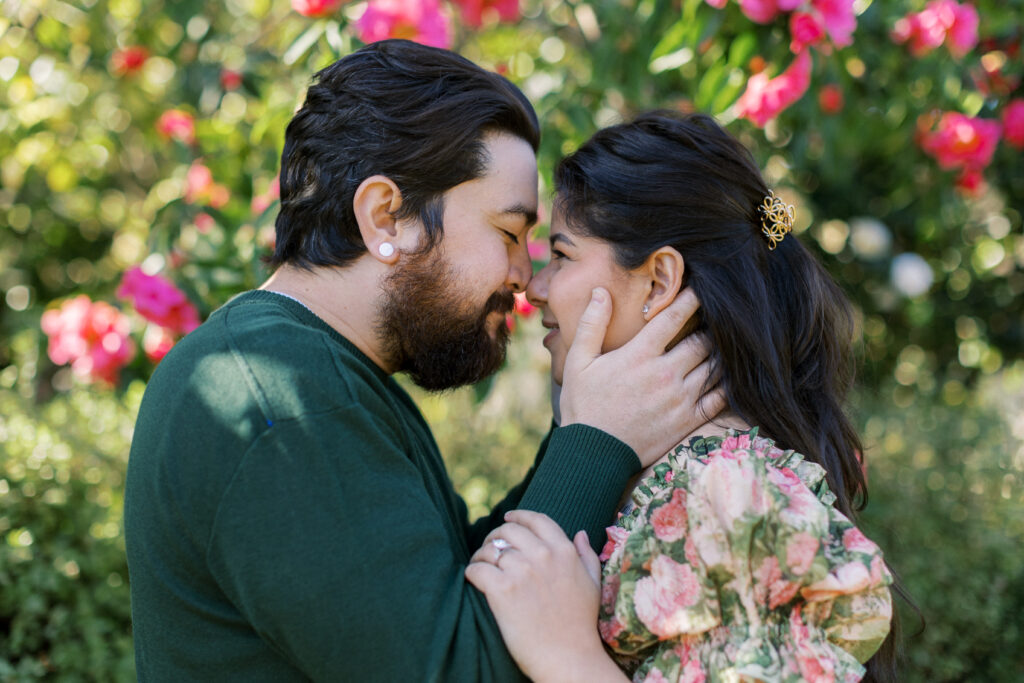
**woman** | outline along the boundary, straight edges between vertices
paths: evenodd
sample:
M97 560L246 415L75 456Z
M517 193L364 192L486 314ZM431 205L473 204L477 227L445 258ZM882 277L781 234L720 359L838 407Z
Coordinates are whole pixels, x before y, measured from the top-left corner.
M559 383L568 347L594 287L606 288L614 303L605 350L624 344L686 286L702 301L700 331L710 339L714 364L729 400L729 409L680 439L680 445L637 479L602 555L600 600L596 588L597 561L582 534L571 543L546 517L526 512L513 512L475 556L466 577L486 594L511 651L527 674L538 680L624 680L623 670L637 681L852 681L893 677L891 647L871 659L890 632L892 579L877 547L851 523L854 507L867 497L858 438L842 407L851 379L852 315L841 290L792 234L793 212L766 185L748 151L707 116L654 113L601 131L557 167L551 261L531 282L527 296L543 311L554 382ZM592 626L599 609L600 636L618 667L612 667Z

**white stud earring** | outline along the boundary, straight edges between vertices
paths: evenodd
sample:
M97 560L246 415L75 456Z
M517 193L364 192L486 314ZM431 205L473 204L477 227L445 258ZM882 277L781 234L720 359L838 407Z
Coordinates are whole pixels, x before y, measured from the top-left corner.
M378 250L380 255L385 258L389 257L393 255L395 250L394 246L391 243L385 242L379 245Z
M647 315L649 313L650 309L649 305L645 303L642 308L642 311L643 315Z

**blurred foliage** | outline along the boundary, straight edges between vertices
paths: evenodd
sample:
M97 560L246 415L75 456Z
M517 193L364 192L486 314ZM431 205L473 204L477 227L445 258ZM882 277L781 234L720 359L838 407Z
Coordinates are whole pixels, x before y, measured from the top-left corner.
M12 373L0 374L0 439L4 453L0 468L0 681L53 680L55 673L61 681L126 681L134 679L128 576L122 534L122 497L125 466L134 420L144 385L139 381L122 395L76 390L38 406L31 399L33 389L30 382L11 382ZM36 352L33 339L23 334L11 343L22 363L31 364Z
M925 0L858 0L853 45L826 53L816 49L810 92L762 129L735 117L733 105L756 70L776 75L792 60L785 18L755 25L731 2L718 11L701 0L523 0L520 22L456 28L454 49L518 83L536 106L544 126L540 163L546 188L555 162L599 128L653 107L710 111L751 147L773 185L798 208L798 229L858 306L864 364L857 409L867 442L873 495L864 523L882 542L930 625L909 643L910 681L1024 679L1021 657L1024 569L1024 401L1021 382L1024 341L1024 169L1020 151L1000 143L978 196L966 196L919 144L923 128L942 110L997 120L1009 100L1023 97L1024 0L978 0L981 43L960 59L941 48L919 57L889 38L896 19L925 7ZM364 5L353 2L324 18L297 15L286 1L0 0L0 538L0 679L125 680L133 679L126 571L119 529L122 478L134 411L152 365L141 353L123 374L119 392L87 387L48 359L39 323L43 310L81 293L114 303L120 274L136 264L174 280L205 315L239 291L256 286L267 275L259 261L273 243L274 183L284 130L313 72L360 45L350 26ZM448 459L453 479L476 515L496 501L527 467L548 422L545 355L535 320L522 323L508 367L491 386L430 397L414 390ZM172 109L195 117L194 139L159 132L161 116ZM189 192L189 168L201 162L226 193ZM826 112L817 97L826 86L839 89L844 105ZM124 50L146 48L137 70L125 69ZM134 334L141 337L146 321L133 316Z

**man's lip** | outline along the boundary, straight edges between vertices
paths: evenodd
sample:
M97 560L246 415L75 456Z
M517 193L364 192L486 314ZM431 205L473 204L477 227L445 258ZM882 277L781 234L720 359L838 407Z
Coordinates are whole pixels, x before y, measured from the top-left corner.
M547 320L542 320L542 326L548 329L558 329L558 324L555 322Z

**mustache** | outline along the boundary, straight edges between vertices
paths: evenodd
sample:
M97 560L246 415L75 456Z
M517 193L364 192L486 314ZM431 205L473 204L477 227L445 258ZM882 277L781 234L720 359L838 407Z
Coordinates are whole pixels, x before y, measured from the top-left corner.
M496 292L491 295L485 304L484 311L484 317L494 312L498 312L508 314L514 310L515 304L515 300L514 293L508 290L505 290L500 292Z

